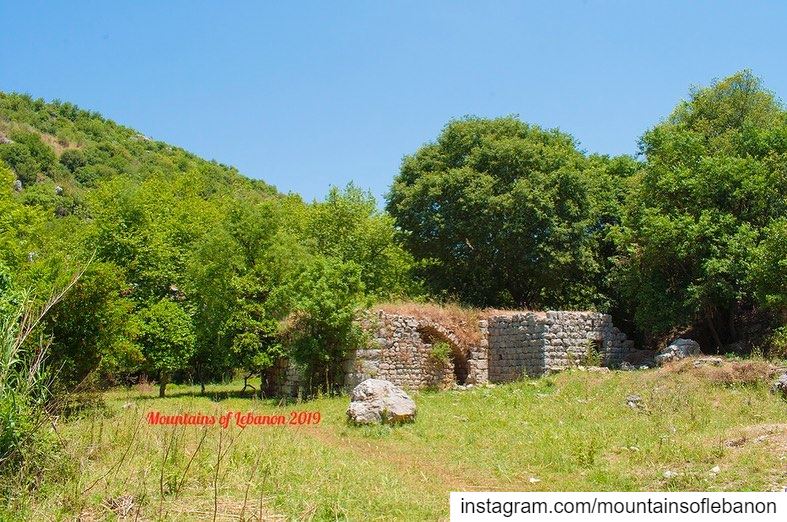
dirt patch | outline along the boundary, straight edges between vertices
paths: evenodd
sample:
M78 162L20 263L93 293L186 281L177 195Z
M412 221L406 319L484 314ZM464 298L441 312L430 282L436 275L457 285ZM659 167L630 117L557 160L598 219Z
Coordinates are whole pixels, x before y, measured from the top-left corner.
M194 497L175 500L170 498L161 504L155 501L144 507L136 503L136 499L129 495L125 495L117 498L104 499L101 506L86 508L75 519L80 522L96 522L110 519L125 522L147 522L155 520L175 518L179 520L214 520L214 510L216 521L285 521L286 517L270 512L264 504L261 508L257 498L249 498L246 502L238 499L218 498L215 504L212 498L202 497Z
M388 302L374 305L371 310L379 310L391 314L400 315L438 324L455 335L461 344L465 346L477 345L481 340L481 335L478 322L494 316L509 316L527 313L533 313L540 317L546 317L546 312L522 309L514 310L491 308L484 309L465 307L454 304L446 304L403 302Z
M43 143L47 144L55 153L58 158L65 150L72 149L77 149L81 148L79 144L71 142L65 139L57 137L51 134L45 133L27 124L22 124L14 122L0 121L0 132L7 136L15 131L19 131L33 133L39 136Z
M784 463L781 473L776 473L770 480L769 490L782 492L787 488L787 423L775 424L758 424L732 430L724 441L724 446L731 451L736 452L752 446L760 445L766 448L768 452L773 453L778 460Z
M783 456L787 458L787 423L779 424L764 424L748 426L734 430L731 434L732 436L725 440L724 445L732 448L745 446L749 444L767 444L767 446Z

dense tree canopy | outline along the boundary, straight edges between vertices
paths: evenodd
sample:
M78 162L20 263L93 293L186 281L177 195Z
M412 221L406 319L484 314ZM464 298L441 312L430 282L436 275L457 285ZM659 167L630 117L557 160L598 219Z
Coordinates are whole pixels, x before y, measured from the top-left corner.
M324 201L307 204L298 197L280 195L266 184L241 177L233 169L192 156L68 104L46 104L22 95L0 95L0 131L12 141L0 145L0 211L0 263L20 287L51 288L87 264L86 271L67 297L52 310L43 333L53 336L50 362L63 383L73 385L90 376L100 383L126 382L145 371L165 384L169 378L192 379L202 383L229 377L236 369L260 375L283 355L311 368L324 365L326 353L343 353L350 345L304 350L304 331L317 332L325 339L352 341L358 332L352 320L357 307L367 302L367 296L381 299L402 296L415 286L409 273L411 258L397 241L392 218L379 211L373 197L354 187L332 190Z
M751 73L742 72L706 88L693 90L689 100L680 104L669 118L645 133L641 141L646 164L633 187L621 236L621 244L625 261L623 283L634 307L638 324L647 331L661 331L697 320L704 322L718 344L737 338L734 321L737 308L758 299L760 304L775 304L783 299L784 249L780 235L787 210L787 114Z
M597 255L598 233L616 219L616 204L605 204L596 192L602 190L615 191L604 181L610 179L608 159L599 157L589 159L579 151L572 137L556 130L547 131L508 117L491 120L471 118L451 122L436 140L406 158L389 194L387 208L404 232L406 244L420 263L425 279L433 291L478 305L544 307L587 307L604 300L597 285L602 262Z

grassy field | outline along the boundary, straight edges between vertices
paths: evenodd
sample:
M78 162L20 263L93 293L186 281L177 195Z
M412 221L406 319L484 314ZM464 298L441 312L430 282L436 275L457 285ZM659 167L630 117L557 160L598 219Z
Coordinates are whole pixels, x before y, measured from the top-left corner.
M363 428L346 425L347 397L326 398L283 405L238 394L239 385L210 387L207 396L199 397L197 388L171 385L168 398L158 399L154 390L114 390L103 395L102 404L60 421L58 428L70 465L44 481L34 498L20 498L5 516L43 520L211 520L341 519L358 520L434 520L448 517L448 493L453 490L771 490L787 485L787 402L768 393L767 384L729 385L690 366L657 371L596 373L573 371L535 380L466 390L414 394L419 409L417 421L410 426ZM320 425L295 427L254 426L241 428L149 426L144 417L149 411L218 414L233 411L288 414L292 411L320 411ZM627 405L626 396L637 393L643 400L638 409Z

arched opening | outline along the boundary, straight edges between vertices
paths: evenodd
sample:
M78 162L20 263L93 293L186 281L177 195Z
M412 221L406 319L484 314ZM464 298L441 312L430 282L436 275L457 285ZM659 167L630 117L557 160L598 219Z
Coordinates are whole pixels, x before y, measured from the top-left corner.
M453 379L456 384L465 385L468 379L469 371L468 354L466 350L462 349L450 336L434 327L429 325L422 325L418 330L424 343L431 345L435 347L441 342L449 347L450 351L448 355L453 372Z
M462 385L466 384L469 373L469 366L466 353L457 347L452 346L453 360L453 367L456 383Z

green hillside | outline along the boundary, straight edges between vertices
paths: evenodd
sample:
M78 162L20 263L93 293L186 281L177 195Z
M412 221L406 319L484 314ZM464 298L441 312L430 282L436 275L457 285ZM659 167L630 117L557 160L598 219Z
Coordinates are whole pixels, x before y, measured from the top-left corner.
M292 314L298 314L300 328L335 339L321 345L325 353L345 348L350 311L367 299L401 296L412 286L408 277L409 257L395 242L392 220L379 212L373 197L354 187L331 191L323 202L307 204L296 195L283 195L264 182L246 178L233 168L205 160L67 103L47 103L19 94L1 94L0 99L0 160L2 220L0 224L0 266L7 296L32 292L31 300L41 302L55 289L64 287L75 273L87 269L71 291L49 314L40 331L52 339L50 366L57 369L57 383L67 387L89 378L100 384L127 382L144 372L153 377L210 380L230 375L235 367L257 373L282 352L278 322ZM294 327L289 336L293 350L302 355L303 364L318 364L324 354L312 354L313 335L303 339ZM312 325L309 318L319 311L319 324Z

